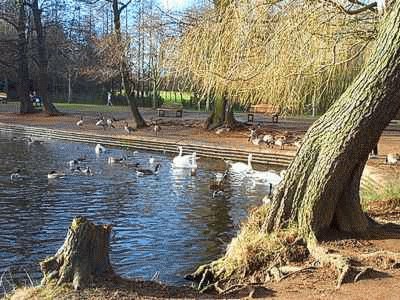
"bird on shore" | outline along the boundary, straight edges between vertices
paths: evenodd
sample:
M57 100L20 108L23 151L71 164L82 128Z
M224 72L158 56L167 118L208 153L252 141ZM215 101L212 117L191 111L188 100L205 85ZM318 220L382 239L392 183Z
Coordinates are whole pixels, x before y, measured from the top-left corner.
M125 122L124 127L125 133L126 131L129 135L130 134L136 130L132 127L130 126L129 126L128 122Z
M158 134L161 130L161 126L156 122L153 126L153 130L155 133L157 137L158 135Z
M114 120L114 118L108 118L106 121L107 126L110 128L115 128L114 124L113 126Z
M387 154L387 155L385 159L386 164L393 165L397 164L399 160L399 154L395 153L391 153Z
M104 116L101 116L100 119L98 119L95 125L98 127L102 127L105 131L107 127L108 126L106 120L105 121Z
M274 144L279 147L280 147L281 150L284 150L284 146L286 143L286 139L283 135L283 137L280 137L276 139Z
M136 170L136 174L139 176L150 175L157 175L159 172L159 170L161 166L161 164L158 164L156 165L154 170L146 169L142 169L140 168Z
M80 129L82 127L84 123L83 116L80 116L80 118L76 123L76 124Z
M21 172L20 169L16 169L18 170L14 170L16 171L10 175L10 180L13 181L22 179L22 177L20 173Z
M275 139L273 135L267 134L263 136L263 141L267 147L273 147L274 143L275 143Z

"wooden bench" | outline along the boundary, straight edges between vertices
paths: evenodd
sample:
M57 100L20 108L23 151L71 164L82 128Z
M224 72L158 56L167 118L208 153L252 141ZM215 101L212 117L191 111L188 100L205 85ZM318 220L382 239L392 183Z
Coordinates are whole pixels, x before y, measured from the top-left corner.
M173 111L176 113L176 117L178 117L182 118L183 112L183 107L179 105L162 105L161 107L157 109L158 115L159 117L163 117L165 116L165 112L169 111Z
M0 103L4 104L8 104L7 103L8 96L6 92L0 92Z
M254 122L254 116L256 113L260 113L271 116L272 118L272 122L274 123L278 123L278 121L280 113L280 109L277 107L271 104L257 104L255 105L251 105L249 109L248 116L248 122Z

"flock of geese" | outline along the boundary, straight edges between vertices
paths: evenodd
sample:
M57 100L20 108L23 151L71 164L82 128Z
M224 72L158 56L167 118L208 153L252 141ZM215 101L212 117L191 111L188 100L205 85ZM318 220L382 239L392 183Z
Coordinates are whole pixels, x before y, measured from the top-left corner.
M100 127L104 130L113 128L115 129L116 128L114 124L123 120L119 120L114 117L106 118L100 113L98 113L95 124L96 127ZM136 130L134 127L130 126L128 122L124 120L123 127L124 131L130 135L130 134ZM161 126L156 122L158 121L152 122L154 121L151 122L152 130L157 137L159 133L161 130ZM84 120L82 114L76 124L77 127L81 128L88 123Z
M273 147L278 145L279 149L283 150L285 145L292 145L297 148L300 148L301 144L301 140L300 138L296 138L293 142L289 142L286 137L285 135L279 136L274 136L270 134L264 134L259 132L259 129L253 128L252 129L251 127L249 136L248 141L255 145L262 146L260 145L265 145L266 147L273 148Z

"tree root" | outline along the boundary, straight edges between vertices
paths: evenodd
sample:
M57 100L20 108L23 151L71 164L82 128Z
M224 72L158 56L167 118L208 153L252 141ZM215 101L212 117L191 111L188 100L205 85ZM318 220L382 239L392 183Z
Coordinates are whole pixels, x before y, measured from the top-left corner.
M323 265L330 265L335 267L338 273L337 279L337 283L336 288L340 288L343 283L348 282L357 282L360 278L362 276L374 270L371 266L361 267L355 266L351 258L336 253L332 253L331 250L324 248L320 246L309 247L310 252L313 256L316 259Z

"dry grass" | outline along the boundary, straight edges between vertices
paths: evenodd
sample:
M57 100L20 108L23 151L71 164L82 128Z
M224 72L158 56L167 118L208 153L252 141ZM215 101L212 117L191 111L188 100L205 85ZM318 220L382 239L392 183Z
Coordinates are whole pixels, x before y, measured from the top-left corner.
M274 265L283 265L291 262L304 260L309 255L305 245L298 235L296 228L290 227L277 233L267 234L262 230L262 226L267 216L269 207L264 205L252 210L246 222L242 224L241 229L237 237L233 239L229 245L225 256L222 258L224 266L224 277L242 278L255 273L262 273Z
M305 105L314 101L322 110L331 104L347 87L360 70L368 53L369 43L375 39L376 16L367 12L356 16L346 15L327 2L291 0L282 2L270 1L235 1L224 9L222 13L212 9L204 13L202 18L193 26L186 29L180 38L171 40L168 44L164 45L166 56L164 64L172 74L180 78L184 78L205 95L212 94L226 94L233 100L245 104L259 102L267 102L283 106L286 112L301 112Z

